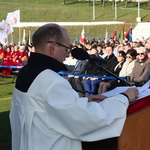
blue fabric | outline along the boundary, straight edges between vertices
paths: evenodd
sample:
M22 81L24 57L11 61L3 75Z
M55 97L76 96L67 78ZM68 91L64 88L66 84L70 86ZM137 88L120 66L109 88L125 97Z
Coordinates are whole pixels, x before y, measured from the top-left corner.
M96 79L98 80L84 80L83 84L84 83L85 92L85 96L88 97L88 96L97 94L98 92L99 83L101 82L101 79Z

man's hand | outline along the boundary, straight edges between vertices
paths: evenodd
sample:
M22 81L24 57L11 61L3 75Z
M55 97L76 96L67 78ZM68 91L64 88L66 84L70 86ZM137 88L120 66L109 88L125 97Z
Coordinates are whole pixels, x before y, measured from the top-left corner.
M129 100L129 102L133 102L137 100L139 92L137 88L130 88L128 89L124 92L122 93L124 93L128 96Z
M88 102L95 102L93 101L98 102L99 102L107 98L106 96L100 95L92 95L88 97Z

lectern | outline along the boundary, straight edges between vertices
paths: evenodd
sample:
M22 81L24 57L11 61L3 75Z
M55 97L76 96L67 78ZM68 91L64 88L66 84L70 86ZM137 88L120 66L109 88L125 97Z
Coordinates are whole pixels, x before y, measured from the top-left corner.
M150 95L146 97L139 100L135 103L129 106L127 113L127 118L124 125L123 130L120 136L121 137L103 140L94 142L83 142L83 150L150 150Z

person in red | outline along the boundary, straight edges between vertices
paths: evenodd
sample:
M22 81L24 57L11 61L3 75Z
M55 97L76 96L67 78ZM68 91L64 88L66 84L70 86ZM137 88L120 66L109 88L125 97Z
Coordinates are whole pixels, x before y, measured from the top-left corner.
M6 49L5 56L4 54L4 58L3 61L4 59L3 64L5 66L9 66L7 67L11 66L11 46L7 46ZM3 68L2 71L2 75L11 75L12 69L13 68Z
M25 49L25 48L24 44L23 46L20 46L19 51L19 53L18 62L22 64L23 66L25 64L28 59L28 54Z
M11 57L11 61L12 65L17 65L19 54L19 49L18 45L15 45L15 46L11 48L11 54L12 52Z
M25 46L21 46L15 45L14 50L14 54L13 52L11 64L13 66L24 66L26 63L28 59L28 54L25 50ZM14 68L13 71L17 71L17 72L21 69L19 68Z
M5 53L5 51L2 44L0 42L0 65L2 65Z

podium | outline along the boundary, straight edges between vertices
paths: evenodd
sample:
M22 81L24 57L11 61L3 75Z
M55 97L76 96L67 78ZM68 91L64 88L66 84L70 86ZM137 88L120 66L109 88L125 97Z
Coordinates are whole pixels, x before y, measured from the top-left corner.
M121 135L118 137L104 140L93 142L83 142L83 150L126 150L150 150L150 95L146 97L145 97L140 100L139 100L134 104L130 105L127 111L127 116Z

